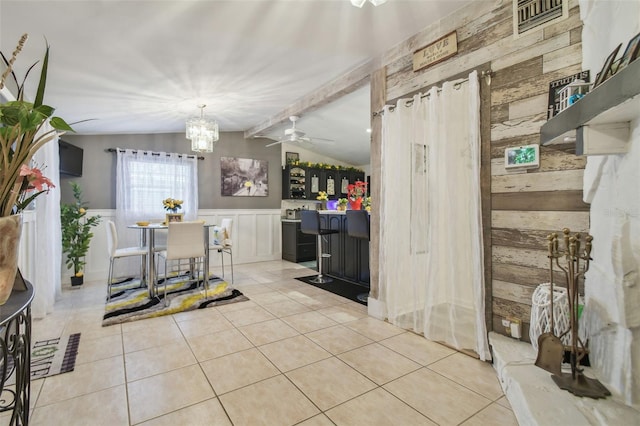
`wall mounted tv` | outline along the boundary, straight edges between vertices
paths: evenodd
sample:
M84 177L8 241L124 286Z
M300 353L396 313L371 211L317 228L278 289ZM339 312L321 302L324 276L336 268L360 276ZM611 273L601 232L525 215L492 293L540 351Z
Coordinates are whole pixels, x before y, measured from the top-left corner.
M63 140L59 140L59 154L60 164L59 166L60 176L82 177L83 161L83 149L73 145Z

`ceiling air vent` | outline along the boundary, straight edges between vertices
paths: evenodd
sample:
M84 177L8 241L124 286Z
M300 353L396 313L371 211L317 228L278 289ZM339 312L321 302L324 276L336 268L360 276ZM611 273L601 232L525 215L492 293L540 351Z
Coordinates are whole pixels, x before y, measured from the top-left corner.
M514 16L513 20L514 24L514 36L517 38L535 29L540 29L552 23L559 21L568 17L568 0L513 0L513 4Z

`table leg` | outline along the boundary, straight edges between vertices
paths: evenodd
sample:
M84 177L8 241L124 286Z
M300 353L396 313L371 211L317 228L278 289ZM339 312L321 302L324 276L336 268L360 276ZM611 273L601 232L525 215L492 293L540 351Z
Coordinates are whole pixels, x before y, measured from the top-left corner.
M148 288L149 298L153 298L155 295L155 288L156 274L154 258L155 230L151 228L147 228L149 234L147 262L148 266L147 283Z
M141 259L141 286L146 285L148 286L147 280L148 280L147 272L148 268L147 269L148 261L148 255ZM145 247L147 242L146 229L140 229L140 247Z
M205 293L209 287L209 227L205 226L204 229L204 245L205 243L204 252L204 270L203 277L205 289Z

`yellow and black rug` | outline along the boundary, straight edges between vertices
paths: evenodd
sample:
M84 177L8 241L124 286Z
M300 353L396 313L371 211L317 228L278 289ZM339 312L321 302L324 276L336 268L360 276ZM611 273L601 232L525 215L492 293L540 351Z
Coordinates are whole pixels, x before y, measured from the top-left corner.
M209 287L207 291L203 290L202 281L198 282L189 280L187 274L168 278L167 291L168 306L165 306L163 285L159 287L158 295L150 300L146 286L140 286L140 280L136 278L129 278L112 285L111 300L106 303L102 326L106 326L186 311L250 300L238 290L231 287L219 277L213 276L209 278Z

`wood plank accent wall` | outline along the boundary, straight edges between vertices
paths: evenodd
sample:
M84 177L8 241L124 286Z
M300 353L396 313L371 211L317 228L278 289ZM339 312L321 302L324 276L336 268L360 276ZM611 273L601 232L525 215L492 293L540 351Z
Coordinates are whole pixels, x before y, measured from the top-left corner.
M512 1L500 5L474 4L464 11L447 17L388 52L385 59L387 78L387 102L421 91L434 84L448 80L465 70L472 69L485 70L487 63L493 71L489 96L482 96L483 102L490 102L489 113L481 118L483 129L487 128L489 146L482 145L487 157L482 165L481 180L484 209L489 206L490 218L484 218L485 236L490 242L486 266L487 315L488 329L507 334L500 320L506 317L516 317L523 321L523 338L528 341L532 294L538 284L548 282L548 261L546 257L546 236L567 227L576 232L586 232L589 228L589 206L582 202L582 180L586 159L575 156L573 146L540 147L540 168L508 173L504 168L504 148L539 143L539 131L546 118L549 81L581 71L582 52L581 37L582 23L579 16L578 0L569 0L569 18L540 30L536 30L517 39L512 36ZM458 55L436 65L416 72L411 69L411 52L455 29L458 37Z

